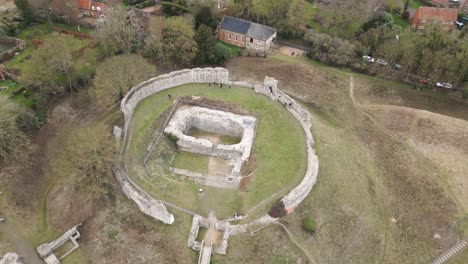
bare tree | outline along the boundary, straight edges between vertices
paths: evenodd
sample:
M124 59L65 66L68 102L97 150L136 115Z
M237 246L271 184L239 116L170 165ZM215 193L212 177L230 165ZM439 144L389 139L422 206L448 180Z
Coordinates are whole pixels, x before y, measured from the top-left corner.
M148 62L139 55L131 54L127 54L123 55L115 56L107 59L98 65L95 77L93 80L93 86L91 90L93 100L96 106L103 108L109 107L114 105L135 85L155 75L156 71L156 67Z
M129 51L132 47L132 45L138 45L139 41L138 34L138 26L132 21L124 8L120 6L114 6L113 8L109 8L106 12L106 19L98 24L94 35L96 40L107 54L110 55L114 54L120 51Z

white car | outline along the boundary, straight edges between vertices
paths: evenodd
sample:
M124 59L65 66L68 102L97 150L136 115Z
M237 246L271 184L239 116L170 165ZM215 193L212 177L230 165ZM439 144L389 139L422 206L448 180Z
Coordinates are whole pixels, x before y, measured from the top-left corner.
M455 3L459 3L461 1L459 0L449 0L449 2Z
M451 89L453 88L451 84L449 83L441 82L437 82L436 85L436 87L440 88Z
M387 66L388 64L388 62L383 59L377 59L376 63L377 61L377 65L378 64L382 66Z
M462 28L464 25L464 23L457 21L455 23L457 27L458 28Z
M370 63L374 63L375 61L375 59L369 56L366 55L365 54L362 58L368 62Z

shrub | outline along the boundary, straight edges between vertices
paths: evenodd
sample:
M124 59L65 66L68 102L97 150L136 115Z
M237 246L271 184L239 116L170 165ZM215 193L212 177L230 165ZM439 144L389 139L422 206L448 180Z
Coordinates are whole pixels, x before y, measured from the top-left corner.
M285 216L287 213L283 202L282 201L278 201L278 202L274 204L271 208L269 212L269 214L271 217L278 218Z
M410 16L410 14L408 10L405 10L402 14L402 16L401 17L406 20L408 20Z
M316 228L316 222L314 218L309 216L310 217L306 217L303 222L303 228L307 231L312 233L315 232Z
M223 44L219 42L215 44L214 49L214 54L213 63L216 64L223 64L227 61L232 58L231 50Z
M172 142L177 143L179 139L178 137L172 134L167 134L167 136Z
M462 87L461 92L462 96L464 99L468 99L468 85L464 85L466 86Z
M37 118L29 113L25 112L20 114L16 117L16 124L19 129L24 132L30 132L39 128L41 126L40 125Z

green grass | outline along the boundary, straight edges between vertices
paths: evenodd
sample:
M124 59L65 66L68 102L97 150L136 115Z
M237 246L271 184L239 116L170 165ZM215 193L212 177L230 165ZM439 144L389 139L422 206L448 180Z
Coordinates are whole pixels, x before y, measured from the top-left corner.
M410 20L406 20L404 19L399 15L397 15L393 14L394 24L397 25L401 26L403 30L410 26Z
M306 165L306 157L305 138L301 126L297 121L280 103L270 101L267 97L257 94L251 89L234 87L230 90L211 87L205 84L193 84L170 89L149 97L140 103L134 113L131 125L131 139L127 160L127 167L132 177L156 197L163 198L205 215L214 208L218 216L226 217L236 213L242 213L278 191L286 187L292 188L299 183L305 173ZM240 105L250 112L255 113L259 116L257 132L254 143L254 153L257 163L258 171L248 186L245 192L225 190L206 187L203 195L198 194L199 186L189 181L182 181L174 176L168 175L165 170L159 170L160 174L150 179L147 176L142 167L142 161L146 153L145 149L151 141L154 130L154 122L172 103L175 98L182 96L190 96L192 95L206 97ZM167 94L172 94L172 99L168 100Z
M209 158L208 156L192 153L180 151L176 155L172 164L172 167L177 168L183 169L200 173L204 173L204 174L208 173L208 164Z
M238 46L231 44L220 41L217 42L220 43L229 49L232 56L240 56L242 52L242 48Z
M421 1L417 0L410 0L409 7L412 8L416 9L420 7L420 6L424 6L424 5Z
M218 145L219 144L223 144L228 145L237 144L240 142L241 138L227 135L213 133L199 130L191 130L190 133L191 136L201 138L205 138L210 140L210 138L214 137L218 139L219 141Z

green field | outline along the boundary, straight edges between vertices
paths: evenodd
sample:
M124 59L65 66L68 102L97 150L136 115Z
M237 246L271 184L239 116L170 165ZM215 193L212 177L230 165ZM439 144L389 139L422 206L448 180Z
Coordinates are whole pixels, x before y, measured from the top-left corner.
M129 138L131 139L126 157L127 170L132 178L157 198L162 198L201 214L205 214L214 209L218 217L226 217L236 213L242 213L280 190L287 188L292 188L299 183L305 173L306 165L306 155L305 136L299 123L280 103L271 101L267 97L256 94L251 89L234 87L230 90L210 87L204 84L186 85L161 92L146 99L140 103L134 113L130 128ZM203 196L198 193L198 186L190 181L183 181L180 177L169 175L168 170L168 165L175 153L174 144L166 138L161 140L152 158L147 161L153 176L149 177L144 169L143 160L147 154L146 150L166 119L167 110L176 97L192 95L201 96L239 105L249 112L258 115L258 123L253 152L256 160L258 171L249 184L241 191L226 190L206 187ZM167 94L171 94L173 99L169 100Z
M208 163L209 157L204 155L195 154L195 153L184 152L180 151L176 155L172 164L172 167L177 168L183 169L196 172L203 173L208 173Z

